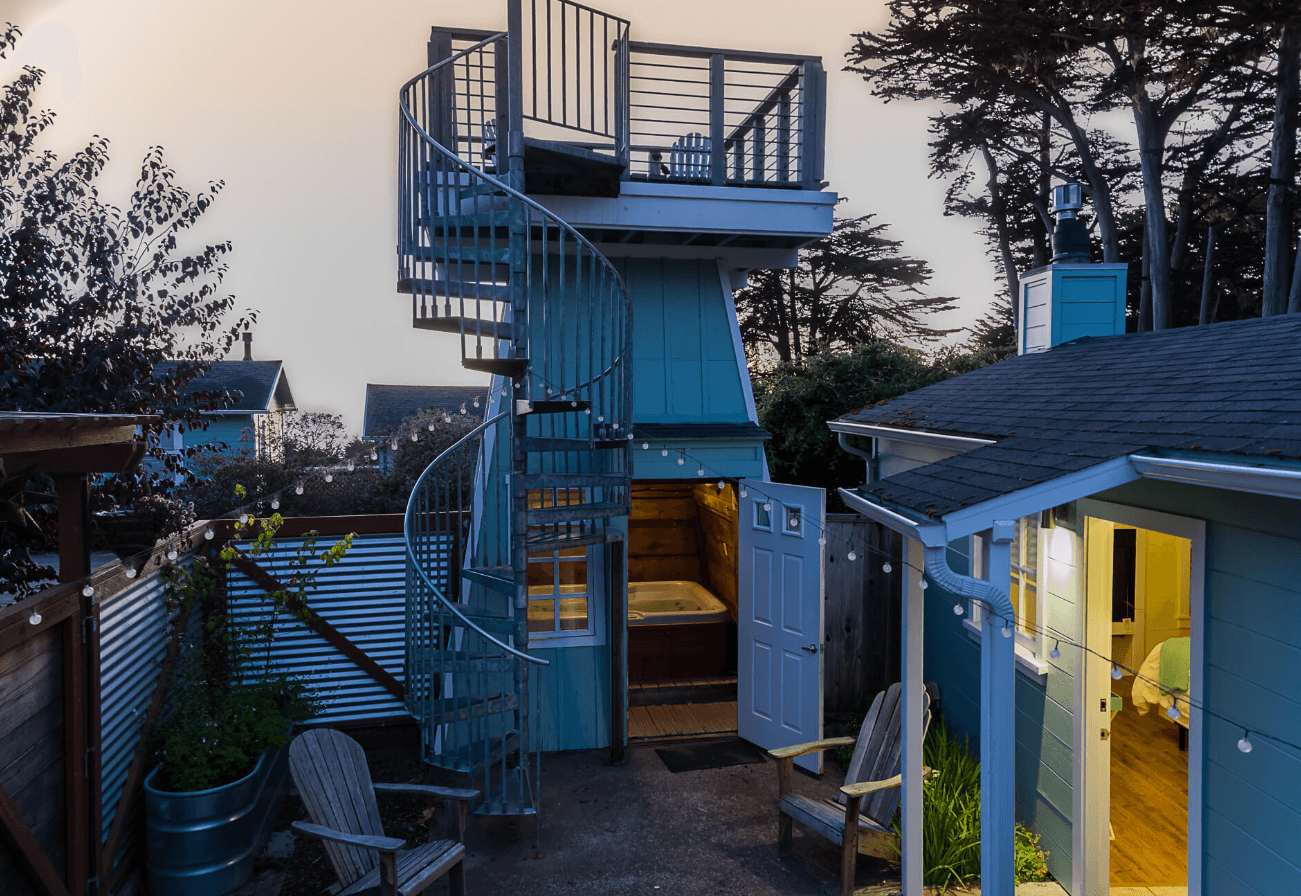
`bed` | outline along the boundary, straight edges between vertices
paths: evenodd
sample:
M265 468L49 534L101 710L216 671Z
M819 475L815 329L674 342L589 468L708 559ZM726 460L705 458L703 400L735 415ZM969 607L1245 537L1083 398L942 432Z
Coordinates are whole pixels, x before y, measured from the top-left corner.
M1190 672L1189 663L1189 637L1169 639L1157 644L1150 652L1140 667L1132 688L1131 696L1136 712L1144 714L1154 707L1158 708L1167 719L1170 706L1177 706L1180 715L1173 721L1182 727L1179 732L1179 746L1181 750L1187 750L1187 735L1189 724L1188 684Z

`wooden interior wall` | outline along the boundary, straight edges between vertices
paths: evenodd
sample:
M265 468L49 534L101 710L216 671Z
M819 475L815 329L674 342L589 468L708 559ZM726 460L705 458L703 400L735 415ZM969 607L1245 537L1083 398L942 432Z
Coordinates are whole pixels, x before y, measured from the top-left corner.
M66 865L65 741L62 633L59 626L51 626L0 655L0 783L22 817L53 868L62 871ZM39 893L8 838L0 836L0 891L16 896Z
M691 581L710 587L708 571L702 559L702 541L698 507L692 493L693 483L689 481L634 482L632 492L632 506L628 524L628 580L633 582L652 581Z
M702 557L706 570L710 590L728 606L729 614L733 622L737 621L738 597L738 523L739 507L735 485L726 482L723 489L718 489L716 482L693 482L693 497L697 505L702 542Z

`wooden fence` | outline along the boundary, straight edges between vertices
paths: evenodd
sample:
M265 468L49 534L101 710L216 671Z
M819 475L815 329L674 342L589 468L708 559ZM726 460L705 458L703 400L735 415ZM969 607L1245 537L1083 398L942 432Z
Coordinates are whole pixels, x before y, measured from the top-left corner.
M0 610L0 837L0 892L7 896L86 896L114 893L143 866L143 781L152 764L147 747L150 730L164 707L168 684L190 622L188 616L169 603L157 579L168 549L178 550L178 563L200 551L216 551L230 536L229 527L218 527L215 539L206 539L204 523L171 544L159 547L132 577L119 561L100 568L89 577L92 593L83 593L87 581L58 585ZM402 685L323 615L312 624L313 633L335 649L323 667L356 662L358 674L367 675L401 701ZM402 515L287 520L280 534L294 538L313 528L325 536L402 532ZM241 569L263 578L250 560Z
M859 702L871 699L874 693L900 677L901 577L901 544L899 536L884 527L856 514L828 514L825 568L825 622L824 709L829 722L844 721L863 708ZM857 555L853 562L846 557L851 550ZM888 560L892 570L888 573L882 569Z

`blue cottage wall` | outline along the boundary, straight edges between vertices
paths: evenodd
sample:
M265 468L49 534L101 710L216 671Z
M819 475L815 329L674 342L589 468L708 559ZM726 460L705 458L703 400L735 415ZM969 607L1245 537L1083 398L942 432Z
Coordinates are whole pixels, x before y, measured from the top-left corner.
M1245 728L1268 733L1294 744L1301 744L1301 663L1301 502L1186 485L1143 481L1098 496L1103 499L1206 520L1204 705L1232 721L1203 717L1203 894L1301 894L1301 752L1253 735L1253 752L1244 755L1235 747Z

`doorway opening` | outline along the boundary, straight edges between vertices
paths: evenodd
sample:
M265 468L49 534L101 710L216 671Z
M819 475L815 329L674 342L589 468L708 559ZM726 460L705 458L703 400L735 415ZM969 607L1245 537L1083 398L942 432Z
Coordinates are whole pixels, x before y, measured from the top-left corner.
M737 732L738 497L734 483L709 481L645 480L633 482L631 514L628 523L628 738L641 741L724 736Z
M1194 538L1157 529L1161 515L1091 509L1085 519L1086 581L1086 644L1092 652L1085 680L1086 779L1092 830L1106 833L1106 845L1096 853L1109 855L1108 872L1102 882L1114 887L1165 887L1188 892L1190 760L1189 755L1190 698L1196 703L1200 684L1192 663L1196 621L1192 578ZM1087 711L1106 702L1107 712L1094 717Z

